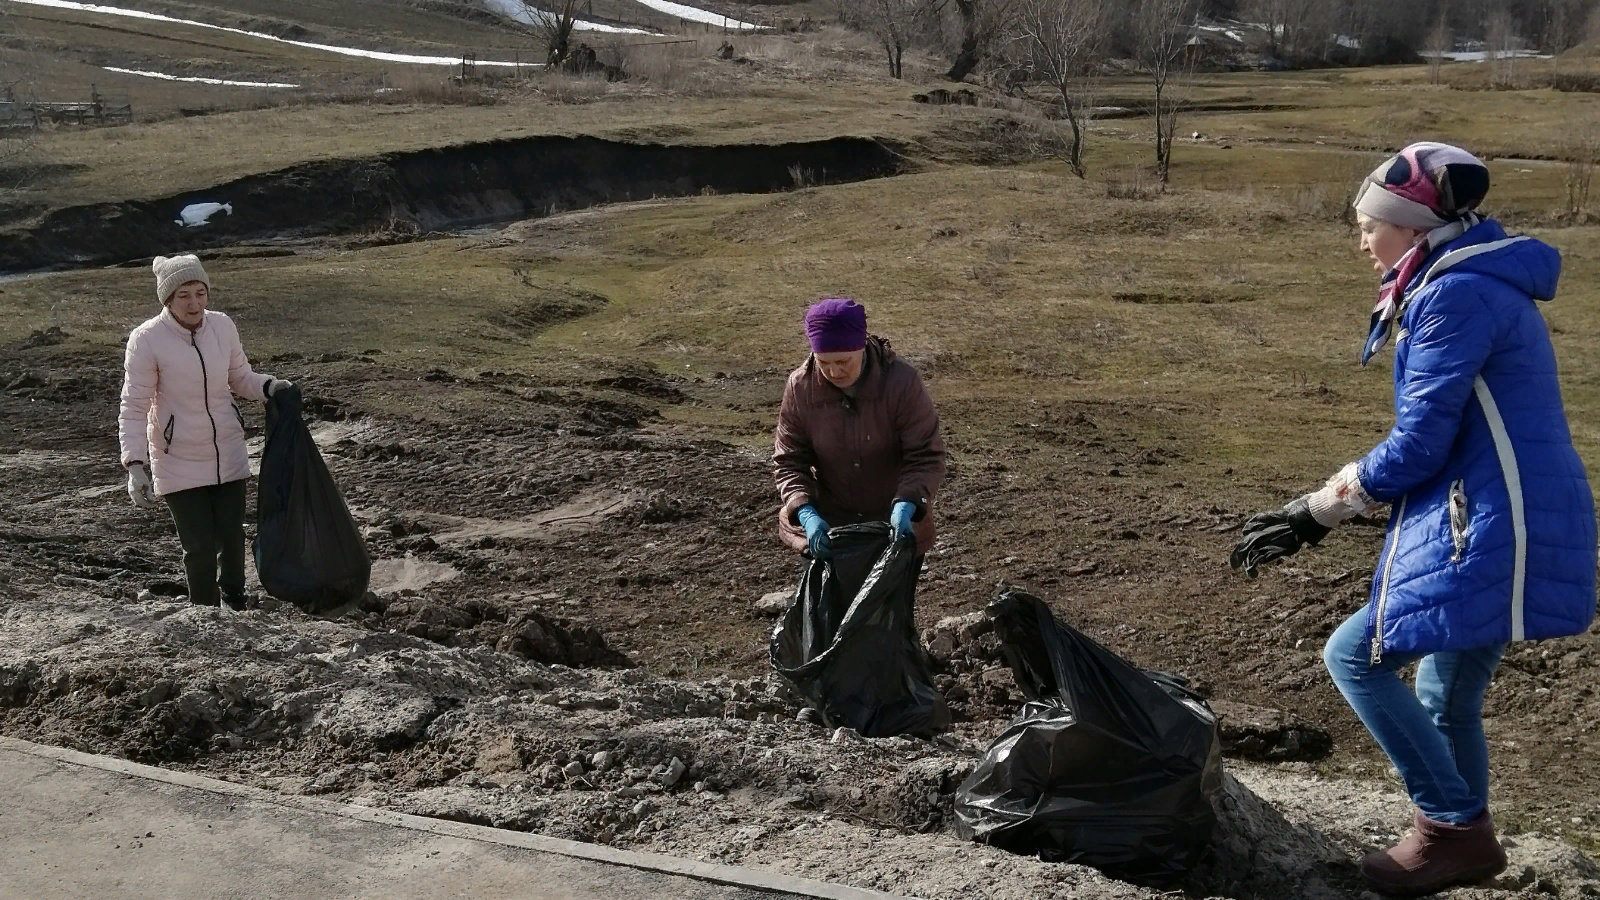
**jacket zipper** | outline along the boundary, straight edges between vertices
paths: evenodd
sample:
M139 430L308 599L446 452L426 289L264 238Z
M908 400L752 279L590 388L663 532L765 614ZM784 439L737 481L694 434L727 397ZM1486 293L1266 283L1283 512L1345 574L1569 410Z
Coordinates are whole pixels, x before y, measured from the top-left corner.
M209 380L203 354L198 347L195 333L191 332L191 344L196 351L202 370L202 378L203 400L213 431L213 443L216 459L217 484L221 484L220 446L217 426L209 406Z
M170 449L174 435L175 425L175 415L170 415L167 423L163 431L163 436L165 443L165 452L170 454Z
M1463 480L1456 480L1451 487L1449 497L1449 516L1453 549L1452 562L1459 563L1467 547L1468 541L1469 511Z
M1375 609L1374 625L1370 653L1370 664L1375 666L1381 663L1384 617L1393 565L1398 551L1403 523L1409 496L1402 497L1396 514L1389 551L1385 560L1379 595Z

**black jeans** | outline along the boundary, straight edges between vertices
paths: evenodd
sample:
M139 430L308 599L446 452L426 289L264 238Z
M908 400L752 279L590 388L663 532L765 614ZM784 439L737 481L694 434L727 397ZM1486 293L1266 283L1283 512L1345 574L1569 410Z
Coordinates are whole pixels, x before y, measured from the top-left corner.
M246 508L246 480L239 480L220 485L200 487L164 496L175 523L183 549L183 560L191 603L218 606L219 568L221 593L230 600L230 606L242 609L245 593L244 519Z

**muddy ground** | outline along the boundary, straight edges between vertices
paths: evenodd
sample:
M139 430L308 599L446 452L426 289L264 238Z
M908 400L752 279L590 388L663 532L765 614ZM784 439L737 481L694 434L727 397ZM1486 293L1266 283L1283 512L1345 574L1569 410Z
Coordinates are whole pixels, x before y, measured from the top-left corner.
M1360 897L1354 861L1405 828L1406 803L1319 666L1321 640L1363 600L1380 523L1365 523L1334 539L1313 565L1289 566L1247 583L1221 562L1247 505L1185 485L1179 460L1121 430L1121 410L1093 406L1022 413L1003 398L943 415L1018 416L1006 440L951 437L953 460L942 506L944 534L919 587L920 614L958 723L948 738L863 740L806 722L765 661L772 616L757 599L792 587L796 564L772 535L776 501L755 432L776 413L782 367L686 382L632 369L585 381L403 369L376 351L260 360L257 368L302 383L324 452L379 560L369 601L335 622L270 603L238 615L186 606L171 522L129 506L114 460L120 349L45 333L0 352L0 730L15 736L179 767L279 790L314 793L411 812L760 867L928 897L1155 897L1080 867L1046 864L959 842L949 825L950 794L1021 700L974 614L1004 581L1050 597L1060 615L1140 664L1189 677L1226 715L1232 775L1214 854L1183 888L1196 897ZM1488 701L1497 809L1513 840L1513 867L1494 888L1457 895L1600 897L1600 871L1580 850L1600 837L1596 634L1511 650ZM687 403L748 414L753 440L741 448L661 421L658 410ZM1019 502L1054 505L1072 529L1013 531L997 511Z

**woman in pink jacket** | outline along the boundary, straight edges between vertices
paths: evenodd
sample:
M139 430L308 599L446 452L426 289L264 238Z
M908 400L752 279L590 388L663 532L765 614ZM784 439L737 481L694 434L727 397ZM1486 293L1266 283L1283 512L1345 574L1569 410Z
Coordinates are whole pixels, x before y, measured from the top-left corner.
M193 255L156 258L153 265L163 312L133 329L127 343L119 422L121 460L128 473L128 491L136 507L154 510L158 496L166 501L180 536L191 603L212 606L219 605L218 563L220 558L220 600L236 611L245 607L244 539L245 483L250 474L243 420L234 397L262 401L289 382L253 372L243 350L234 323L224 313L208 310L210 281L199 260Z

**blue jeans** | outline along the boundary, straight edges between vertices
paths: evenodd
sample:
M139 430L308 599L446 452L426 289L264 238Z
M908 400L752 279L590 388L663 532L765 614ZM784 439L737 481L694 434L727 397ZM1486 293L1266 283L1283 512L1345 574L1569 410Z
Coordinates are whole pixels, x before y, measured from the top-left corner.
M1332 634L1324 650L1324 660L1336 686L1399 771L1414 803L1428 819L1449 824L1469 824L1487 810L1489 774L1488 749L1482 723L1482 709L1485 692L1505 650L1505 644L1467 651L1414 655L1385 653L1377 666L1371 665L1365 610L1350 617ZM1397 674L1401 668L1420 659L1414 693Z

